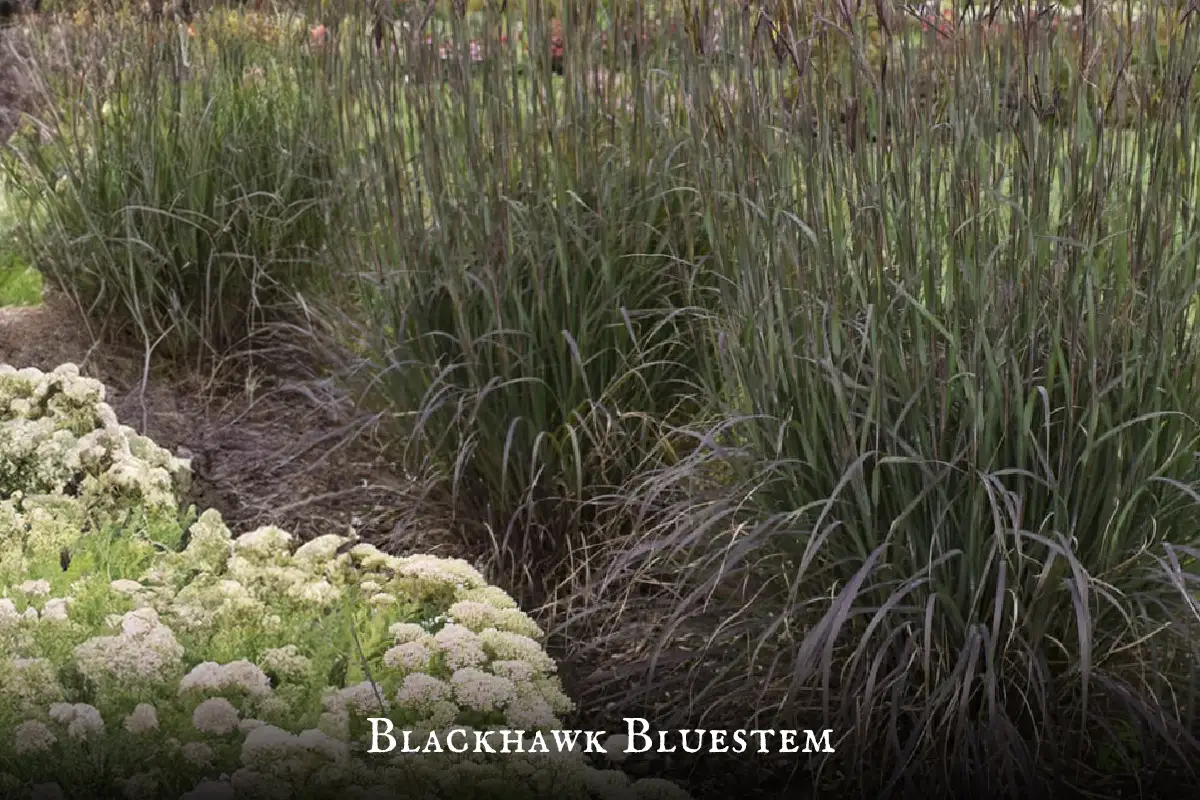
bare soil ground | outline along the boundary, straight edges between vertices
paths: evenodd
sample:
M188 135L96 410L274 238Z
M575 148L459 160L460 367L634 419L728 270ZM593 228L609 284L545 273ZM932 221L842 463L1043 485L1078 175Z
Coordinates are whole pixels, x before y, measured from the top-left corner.
M84 374L104 382L108 399L121 421L179 455L192 458L194 488L189 503L219 510L235 535L271 523L306 539L326 533L351 533L396 553L419 552L455 555L455 543L447 530L428 519L416 520L407 510L403 497L407 484L368 441L345 441L351 412L307 385L282 383L268 389L215 393L201 376L166 376L154 371L144 376L142 354L95 345L85 322L72 305L59 297L37 307L0 308L0 363L50 370L64 363L76 363Z

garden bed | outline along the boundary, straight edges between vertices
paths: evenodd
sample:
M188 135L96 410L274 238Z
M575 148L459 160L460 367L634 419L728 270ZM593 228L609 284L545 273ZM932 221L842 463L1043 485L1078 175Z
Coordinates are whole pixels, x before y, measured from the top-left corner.
M579 752L551 755L370 757L365 717L386 716L403 728L437 733L456 725L542 731L563 727L556 716L572 709L555 676L556 666L540 647L538 626L464 561L421 555L399 558L331 532L302 543L278 527L268 525L234 538L217 511L180 510L179 499L190 478L190 465L117 421L100 385L66 364L49 373L0 365L0 578L8 592L0 602L0 668L4 673L0 751L5 753L4 793L55 783L70 796L174 797L194 787L197 797L299 797L386 787L407 797L509 797L519 784L521 796L598 798L687 796L661 780L632 781L618 772L593 769Z

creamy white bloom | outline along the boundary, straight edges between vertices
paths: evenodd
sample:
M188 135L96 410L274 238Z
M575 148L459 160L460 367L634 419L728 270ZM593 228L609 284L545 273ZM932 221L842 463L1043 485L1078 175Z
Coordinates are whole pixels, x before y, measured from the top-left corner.
M295 585L289 590L289 594L297 599L320 606L327 606L339 600L341 596L341 591L326 580L321 580Z
M553 677L541 677L533 680L527 687L523 686L518 689L518 694L521 695L528 691L534 692L548 703L556 714L564 714L574 710L575 706L573 701L565 694L559 681Z
M497 612L500 610L480 601L467 600L454 603L447 612L449 617L473 631L478 632L489 627L496 627Z
M451 686L432 675L421 673L415 673L406 676L397 692L395 699L399 705L420 710L431 709L435 703L449 699L453 693Z
M219 692L227 690L240 690L253 697L264 697L272 694L270 680L260 668L246 660L240 660L223 665L212 662L203 662L191 670L181 681L179 687L180 695L190 691L209 692Z
M429 649L422 642L412 641L392 647L384 653L383 660L385 665L393 669L402 670L423 670L428 668L432 655Z
M246 736L242 746L242 762L250 769L269 769L276 763L290 758L299 746L298 739L295 735L275 726L263 725L252 729Z
M311 661L300 652L296 645L290 644L283 647L265 650L259 662L261 668L266 672L272 673L282 680L287 681L302 681L309 675L311 668Z
M413 555L400 560L396 567L396 572L400 575L424 581L434 585L444 585L467 589L478 588L487 585L482 575L466 561L459 559L447 559L425 555Z
M508 594L498 587L489 585L475 588L460 590L458 594L458 600L484 603L498 609L514 609L518 608L516 601Z
M181 749L181 754L185 760L194 766L200 768L211 766L214 757L214 753L211 747L204 742L192 741L183 745Z
M378 569L384 569L392 571L396 571L403 563L402 559L381 552L375 546L364 543L355 546L348 552L352 559L362 570L367 571Z
M42 596L47 595L51 592L51 587L49 582L43 579L37 580L28 580L22 583L19 588L24 593L31 596Z
M414 623L395 623L389 627L389 634L393 637L393 641L397 644L402 644L419 640L428 637L428 633L421 625Z
M275 526L268 525L244 534L233 541L234 550L237 554L256 559L269 559L288 552L293 538L291 534Z
M438 730L447 727L457 720L460 710L455 703L447 700L436 701L428 710L426 718L422 721L422 726L431 730Z
M381 711L382 701L384 697L382 688L370 681L363 681L357 684L341 689L326 697L325 702L327 710L336 711L344 709L367 715L374 715Z
M120 627L123 634L132 637L143 636L160 625L160 620L156 610L148 607L133 610L121 617Z
M315 538L300 546L293 554L293 559L298 562L313 564L322 564L333 560L337 554L337 549L347 542L349 538L332 534L327 534Z
M16 728L14 746L16 753L20 755L46 752L57 742L57 738L45 724L36 720L30 720L22 723Z
M506 678L488 673L476 668L468 667L455 671L450 680L456 701L465 708L483 713L487 713L499 710L508 705L515 698L516 690L512 681Z
M239 719L239 712L225 697L213 697L203 701L195 708L192 718L194 727L202 732L218 736L224 736L238 729Z
M64 699L64 692L58 682L55 665L46 658L22 658L18 657L8 660L7 664L0 660L0 667L8 667L0 670L0 696L14 710L19 714L33 716L48 704Z
M54 598L47 601L43 607L41 614L41 621L47 621L59 622L68 620L68 609L69 599L65 598Z
M181 589L172 602L171 617L191 631L221 623L227 625L245 625L262 618L267 610L267 604L255 595L248 586L241 581L205 574Z
M351 721L349 713L344 708L332 711L327 711L321 714L318 721L318 728L334 739L343 741L348 739L350 735L350 725Z
M515 683L527 683L533 680L538 673L534 666L527 661L513 660L498 660L490 662L489 667L494 674L510 679Z
M14 601L9 598L0 598L0 625L16 623L21 620L21 616L17 609Z
M71 738L79 740L91 739L103 735L105 728L104 722L98 709L88 704L59 702L51 705L49 711L49 715L51 719L67 727L67 733Z
M220 513L210 508L202 514L189 530L188 545L183 554L183 559L190 567L211 572L218 571L224 567L233 551L233 540L228 528L224 525Z
M520 730L551 730L559 728L561 723L550 703L539 693L527 689L517 688L513 699L507 707L505 715L508 726Z
M291 711L289 703L281 697L272 695L259 698L256 706L258 716L266 720L278 720L286 718Z
M130 612L121 619L122 632L116 636L95 637L77 646L74 653L76 664L84 676L101 685L110 681L125 689L136 689L173 679L182 659L185 649L178 642L169 628L159 623L157 613L147 607Z
M490 628L483 631L477 636L483 648L493 659L510 661L526 661L539 672L548 674L556 671L557 667L553 660L533 638L514 633Z
M478 666L487 660L484 643L479 636L466 627L449 622L433 636L433 642L441 654L448 668L454 670L469 666Z
M76 704L76 714L68 726L68 735L79 740L96 738L103 735L106 726L98 709L86 704Z
M317 754L331 761L344 761L349 755L349 748L346 743L338 740L319 729L309 729L300 733L297 739L297 744L307 750Z
M125 717L123 724L126 730L133 734L138 735L151 732L158 729L159 725L155 706L144 702L138 704L133 711Z

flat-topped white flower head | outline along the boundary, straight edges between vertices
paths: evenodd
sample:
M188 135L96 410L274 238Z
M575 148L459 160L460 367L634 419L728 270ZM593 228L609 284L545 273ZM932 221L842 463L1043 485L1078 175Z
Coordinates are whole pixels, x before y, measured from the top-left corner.
M105 725L99 710L88 704L59 702L51 705L49 711L50 719L66 727L67 733L70 738L78 740L94 739L104 735Z
M132 712L124 718L123 724L126 730L135 735L146 734L158 730L159 724L155 707L148 703L143 702L138 704Z
M145 608L127 613L121 620L121 632L117 636L95 636L77 646L74 651L75 664L81 673L95 684L133 691L174 680L181 668L184 648L176 639L171 629L160 623L157 613L153 609Z
M50 750L57 741L57 738L48 726L37 720L30 720L20 724L15 731L15 752L20 755L44 753Z
M202 701L194 710L192 718L194 727L201 732L217 736L225 736L237 730L239 725L239 712L231 702L223 697L213 697Z
M179 694L191 692L208 693L219 693L230 690L242 692L252 697L265 697L273 694L269 678L258 666L243 659L225 664L219 664L215 662L204 662L195 666L179 683Z
M268 561L289 554L293 538L291 534L275 526L264 526L236 538L233 543L235 553L242 556L255 561Z

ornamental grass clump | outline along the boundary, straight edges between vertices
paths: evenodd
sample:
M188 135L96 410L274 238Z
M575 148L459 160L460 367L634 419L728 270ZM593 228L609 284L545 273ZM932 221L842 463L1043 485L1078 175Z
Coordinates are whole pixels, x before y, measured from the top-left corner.
M838 754L821 765L820 781L870 796L939 789L1023 796L1048 788L1123 788L1148 774L1187 775L1197 760L1200 510L1200 331L1196 323L1200 254L1193 70L1200 64L1200 39L1181 13L1149 4L1179 25L1165 59L1149 29L1133 38L1097 22L1086 54L1033 41L983 50L977 34L962 34L925 75L915 45L894 40L888 61L870 57L884 31L838 31L829 45L851 49L858 115L842 125L829 119L831 62L817 57L787 106L777 89L748 67L692 79L696 96L713 95L719 78L736 86L754 113L692 115L700 176L725 288L709 334L718 367L703 379L721 422L694 426L701 447L630 482L621 501L645 521L635 535L610 547L617 558L584 609L619 644L634 620L654 619L658 634L631 702L657 703L669 691L688 702L659 706L663 728L701 719L750 719L763 728L819 719L837 733ZM1069 79L1052 115L1028 99L1060 73ZM1112 110L1137 101L1137 125L1114 129Z
M395 57L366 54L351 36L328 72L336 82L343 143L357 187L354 215L361 229L336 244L339 264L361 264L356 301L334 316L335 363L350 365L348 379L393 427L414 473L431 465L461 531L528 597L545 597L570 561L587 547L578 537L590 514L589 501L624 483L654 448L663 424L682 423L701 411L693 385L694 367L706 357L695 332L707 294L703 265L710 254L697 194L689 184L685 132L666 124L640 124L619 108L620 97L594 98L581 78L578 93L564 92L547 58L524 61L499 38L514 35L512 19L487 11L481 24L494 35L483 63L471 62L464 20L455 20L453 55L442 61L422 57L424 29L397 34ZM678 90L674 79L629 73L618 78L623 85L643 85L658 98ZM550 20L527 16L532 52L549 51ZM569 75L599 74L600 61L583 48L567 58Z
M5 165L14 189L10 199L20 211L19 256L37 267L50 284L76 300L113 338L131 339L164 355L209 360L245 350L268 323L289 317L291 292L313 290L325 275L317 263L334 223L337 188L331 117L309 75L312 60L301 57L288 41L267 46L219 17L204 21L194 39L172 26L142 26L119 17L93 29L103 51L68 74L54 64L57 31L45 31L30 69L44 97L37 125L27 125L12 139Z
M187 465L117 423L99 385L68 365L50 373L0 367L0 536L5 540L0 624L0 785L6 795L53 781L69 796L178 797L190 791L240 798L302 797L375 790L406 797L663 797L661 781L632 782L622 774L592 768L581 752L506 754L369 754L371 717L386 717L424 744L430 731L517 729L532 735L561 727L560 716L571 710L537 624L466 562L420 555L397 557L333 533L299 544L289 533L268 525L235 539L216 511L181 517L175 480Z

